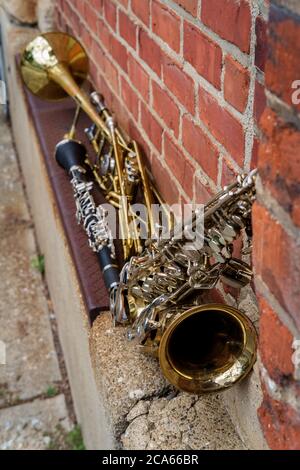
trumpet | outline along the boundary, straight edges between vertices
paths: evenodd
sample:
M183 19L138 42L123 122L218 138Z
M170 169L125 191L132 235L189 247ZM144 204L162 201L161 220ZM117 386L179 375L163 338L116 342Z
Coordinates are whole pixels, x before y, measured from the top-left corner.
M76 39L64 33L41 34L27 46L21 59L21 74L25 84L34 94L46 99L59 99L68 94L78 104L69 133L57 147L56 159L70 174L80 221L86 230L92 248L98 252L102 270L110 296L110 308L114 323L128 326L128 339L136 341L143 351L158 357L163 374L171 384L184 391L198 394L218 391L230 387L245 377L251 370L256 359L257 339L255 328L246 314L232 307L220 304L204 304L200 294L215 287L220 280L234 287L244 287L252 278L251 266L233 256L233 242L244 234L251 240L251 209L255 196L255 171L242 175L208 202L204 208L203 242L200 247L185 235L178 237L181 227L176 226L168 212L168 227L170 235L167 239L156 233L161 228L153 216L152 206L155 201L163 202L143 163L136 142L126 140L117 126L101 95L94 91L89 98L80 88L87 74L88 65L86 53ZM95 180L109 202L119 210L125 264L119 274L116 270L111 234L103 219L103 212L97 210L91 196L91 183L84 178L89 166ZM74 140L79 113L82 109L93 122L85 132L96 155L95 162L89 159L83 146ZM131 208L140 187L149 217L142 221ZM139 229L131 230L132 222L138 221L147 227L149 236L146 242L139 237ZM189 234L197 229L197 214L193 214L185 228Z

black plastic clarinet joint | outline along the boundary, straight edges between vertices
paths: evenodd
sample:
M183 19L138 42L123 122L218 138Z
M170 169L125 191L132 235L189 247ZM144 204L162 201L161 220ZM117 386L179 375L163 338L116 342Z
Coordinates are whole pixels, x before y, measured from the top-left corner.
M97 254L105 285L108 290L109 291L116 286L119 282L119 269L114 259L112 259L111 254L110 248L107 246L103 246Z
M57 163L69 173L71 168L75 166L85 167L86 149L84 145L74 140L67 140L67 139L58 143L56 147L55 156Z

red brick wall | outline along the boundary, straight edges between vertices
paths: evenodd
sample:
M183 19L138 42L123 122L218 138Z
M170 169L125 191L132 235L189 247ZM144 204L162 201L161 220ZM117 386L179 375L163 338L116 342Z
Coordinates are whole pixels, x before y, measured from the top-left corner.
M260 146L258 164L260 179L258 183L258 202L254 208L253 220L254 224L254 260L256 289L259 299L261 313L260 328L260 352L262 363L261 372L264 391L264 400L259 412L261 424L270 447L276 449L300 449L300 347L298 362L293 345L294 338L300 339L300 153L300 121L299 116L300 106L292 103L293 82L300 79L300 17L294 12L276 6L276 2L271 2L268 31L268 57L265 68L265 74L268 102L261 120L263 140ZM277 3L296 6L297 2L281 0Z
M265 9L258 6L263 1L233 0L104 0L57 0L57 19L59 27L68 30L81 39L91 57L91 74L94 84L105 96L107 103L114 111L121 126L142 145L160 190L169 204L178 200L192 200L202 202L235 174L256 164L256 120L263 106L254 103L255 96L261 97L259 86L262 82L262 75L255 66L262 67L264 50L255 47L257 34L263 37Z
M262 427L271 448L300 448L299 388L297 372L291 359L293 339L300 327L300 259L299 236L300 214L299 161L300 126L291 102L291 80L300 79L299 60L299 17L275 6L275 2L257 0L57 0L57 22L60 29L69 31L81 39L91 58L91 77L96 88L104 94L107 104L114 112L121 127L141 144L158 186L167 202L192 200L202 202L233 178L235 173L259 166L258 202L254 209L254 263L261 314L260 335L261 374L264 391L264 400L259 411ZM264 68L266 72L268 106L265 112ZM237 294L231 289L224 289L223 294ZM293 0L285 0L289 4L298 3ZM268 20L269 2L272 11ZM259 122L264 111L260 127Z

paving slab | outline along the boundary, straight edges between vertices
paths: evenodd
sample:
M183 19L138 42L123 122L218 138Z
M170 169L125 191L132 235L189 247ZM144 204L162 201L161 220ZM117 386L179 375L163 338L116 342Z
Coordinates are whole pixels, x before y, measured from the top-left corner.
M72 426L69 420L64 395L60 395L46 400L35 400L32 402L0 410L0 450L30 450L63 449L67 447L66 437L67 433L71 431Z
M33 228L28 211L21 178L13 145L10 134L10 127L4 122L0 120L0 195L0 335L0 340L6 344L6 365L0 365L0 407L13 404L45 394L48 388L61 380L58 362L53 342L46 300L41 275L31 264L37 253Z

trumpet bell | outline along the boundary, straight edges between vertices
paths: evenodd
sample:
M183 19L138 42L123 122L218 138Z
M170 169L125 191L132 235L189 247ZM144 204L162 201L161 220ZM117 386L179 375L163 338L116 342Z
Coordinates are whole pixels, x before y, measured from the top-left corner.
M57 65L62 65L68 70L78 86L82 85L88 74L88 57L82 45L73 37L68 34L60 32L49 32L38 36L27 45L22 55L20 67L22 79L29 90L42 99L51 100L59 100L68 96L68 93L55 81L49 72Z
M235 308L218 304L208 304L194 307L175 317L162 336L159 348L159 358L162 371L168 381L178 388L186 392L197 394L208 392L216 392L231 386L247 375L251 370L256 359L257 336L254 326L247 316Z

